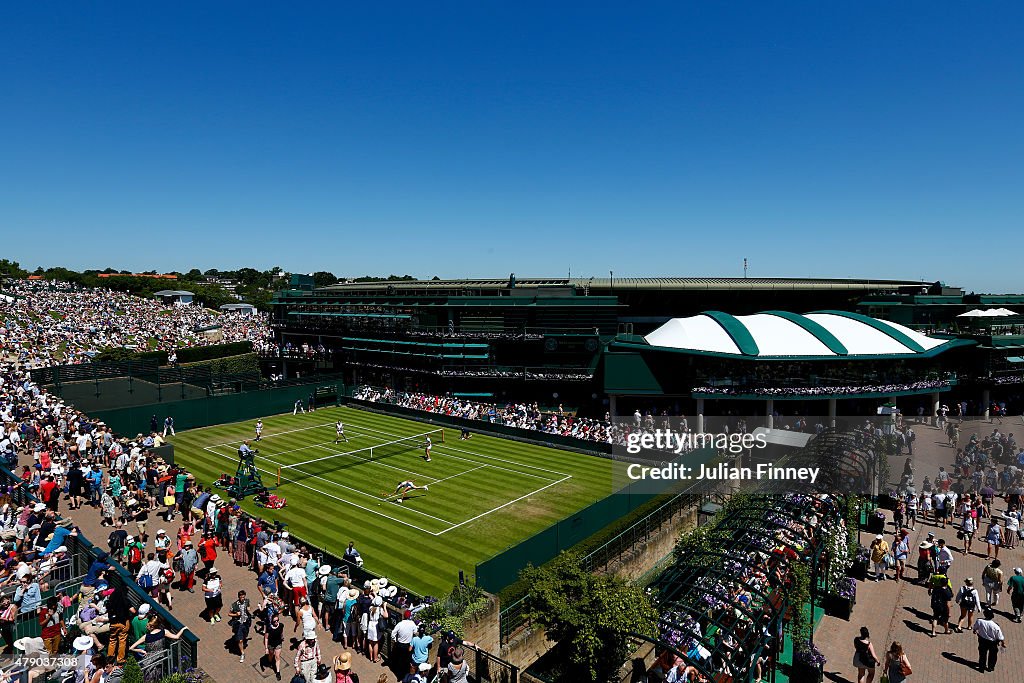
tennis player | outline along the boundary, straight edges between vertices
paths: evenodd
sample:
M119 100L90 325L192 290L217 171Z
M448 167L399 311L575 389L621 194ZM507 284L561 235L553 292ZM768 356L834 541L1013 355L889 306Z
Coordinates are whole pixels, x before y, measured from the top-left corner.
M431 455L432 441L428 434L425 438L424 448L425 458L427 462L431 462Z
M347 443L349 441L345 435L343 422L339 420L336 424L336 438L334 443L339 443L339 441L343 440Z
M261 418L256 421L255 427L255 441L260 441L263 429L263 423Z
M428 485L416 486L414 482L410 480L407 480L402 482L397 486L393 496L401 495L401 497L394 502L401 504L408 496L411 491L421 490L427 493L428 489Z

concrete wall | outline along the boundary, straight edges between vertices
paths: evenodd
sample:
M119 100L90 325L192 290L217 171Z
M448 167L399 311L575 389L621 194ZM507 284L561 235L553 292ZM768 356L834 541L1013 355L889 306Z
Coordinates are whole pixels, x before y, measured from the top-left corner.
M523 672L549 650L553 644L547 638L543 629L539 627L526 627L504 646L500 646L500 604L497 597L493 597L490 609L465 625L465 639L515 665ZM635 549L619 557L615 563L600 570L612 573L628 580L635 580L643 576L671 553L680 534L694 527L696 523L697 507L689 507L681 510L666 524L643 543L638 543ZM522 672L520 680L524 682L537 680ZM650 652L640 652L640 656L650 656Z

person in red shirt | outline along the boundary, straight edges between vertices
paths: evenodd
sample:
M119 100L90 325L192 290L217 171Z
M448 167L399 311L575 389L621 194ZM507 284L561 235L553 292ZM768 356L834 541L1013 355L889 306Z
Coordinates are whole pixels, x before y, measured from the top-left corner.
M47 507L52 510L57 511L60 498L60 490L52 475L50 475L41 483L39 488L42 501L47 504Z
M206 533L198 548L200 557L204 565L204 576L208 574L210 569L213 567L217 556L217 541L215 537L212 533Z

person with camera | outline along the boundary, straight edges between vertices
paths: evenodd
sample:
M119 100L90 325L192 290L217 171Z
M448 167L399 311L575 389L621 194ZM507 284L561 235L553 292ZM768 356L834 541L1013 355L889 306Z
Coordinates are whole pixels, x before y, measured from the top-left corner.
M252 621L250 602L244 589L237 592L237 599L229 606L229 624L233 631L232 640L236 641L240 656L239 662L244 662L246 645ZM280 680L279 666L276 670Z

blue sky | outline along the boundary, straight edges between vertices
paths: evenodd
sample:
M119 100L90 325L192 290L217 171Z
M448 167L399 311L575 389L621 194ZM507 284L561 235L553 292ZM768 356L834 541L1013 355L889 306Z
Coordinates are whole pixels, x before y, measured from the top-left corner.
M1022 4L1009 2L962 5L920 2L802 3L493 3L301 3L301 11L278 2L134 3L8 3L0 16L3 152L0 156L0 220L5 256L29 265L171 269L279 265L291 271L329 270L342 275L409 273L420 276L607 275L739 276L746 256L752 276L891 277L947 281L977 291L1019 291L1020 225L1024 180Z

